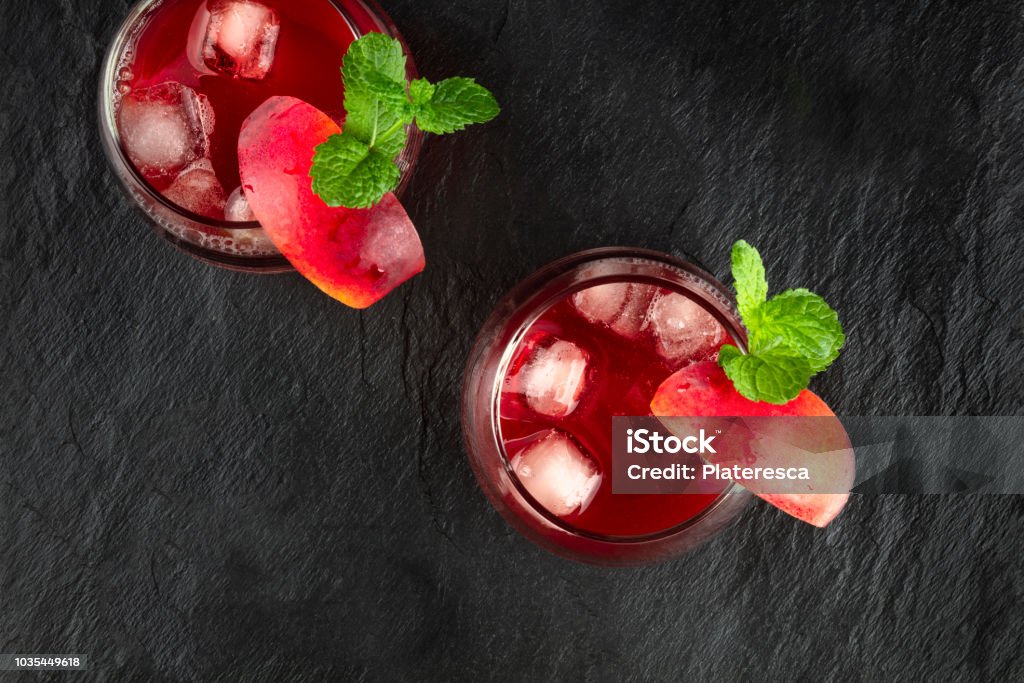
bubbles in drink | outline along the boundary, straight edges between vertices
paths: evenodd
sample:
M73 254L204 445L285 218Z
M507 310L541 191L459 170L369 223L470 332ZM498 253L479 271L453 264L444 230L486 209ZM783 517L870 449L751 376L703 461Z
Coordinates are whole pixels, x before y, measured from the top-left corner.
M564 517L584 511L593 500L601 484L602 475L595 461L583 452L568 435L558 429L553 429L512 457L511 466L522 484L534 499L548 511L560 517Z
M726 330L713 316L689 297L676 293L659 294L651 306L647 324L655 337L657 351L670 365L680 366L695 360L705 360L715 353L727 339Z
M205 68L230 77L251 80L261 80L266 78L272 68L281 26L279 17L272 8L250 0L211 0L198 11L190 33L188 53L193 64L199 71Z
M226 200L224 190L208 160L202 159L187 168L179 175L165 192L165 197L179 206L200 215L212 218L223 218Z
M632 339L639 337L645 321L650 304L657 291L655 287L636 283L620 282L595 286L577 292L572 298L573 305L584 318L593 323L606 325L618 334Z
M118 125L126 153L139 172L151 181L174 177L186 166L209 155L210 137L214 130L215 116L207 98L181 83L167 82L148 88L132 91L123 97L118 112Z
M588 356L583 350L569 341L556 340L552 343L542 343L534 347L525 363L513 379L513 388L524 397L528 406L537 413L551 417L565 417L574 411L585 388L588 363Z
M242 187L237 188L228 196L224 210L226 220L237 222L249 222L257 220L248 203Z

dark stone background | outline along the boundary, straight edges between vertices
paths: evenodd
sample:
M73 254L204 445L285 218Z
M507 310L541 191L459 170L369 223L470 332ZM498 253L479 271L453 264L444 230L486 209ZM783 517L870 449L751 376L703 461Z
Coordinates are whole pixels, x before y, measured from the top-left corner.
M689 257L724 278L729 244L743 236L763 250L773 283L814 287L840 310L849 334L848 350L816 387L841 414L1021 414L1024 409L1024 22L1020 3L849 2L835 12L816 2L553 2L545 0L387 1L425 76L477 75L506 106L501 120L458 137L430 139L405 203L425 239L429 270L366 313L347 311L295 275L261 278L217 270L185 257L158 240L118 191L95 135L95 84L102 53L129 4L113 0L6 0L1 4L0 212L0 652L80 652L92 656L91 678L117 680L255 679L854 679L1023 680L1024 504L1020 497L861 497L826 531L802 526L760 503L708 546L678 561L644 569L608 570L575 565L541 552L510 530L475 486L460 443L457 396L462 365L475 332L500 294L539 265L573 251L601 245L640 245Z

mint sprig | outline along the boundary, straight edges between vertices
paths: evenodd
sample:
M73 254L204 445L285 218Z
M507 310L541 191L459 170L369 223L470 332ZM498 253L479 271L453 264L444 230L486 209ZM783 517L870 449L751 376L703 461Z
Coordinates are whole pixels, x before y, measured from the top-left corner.
M821 297L805 289L788 290L769 300L764 267L759 252L742 239L733 246L731 257L739 312L748 332L748 354L731 345L722 346L718 362L741 395L751 400L779 404L787 403L808 387L811 377L827 368L838 356L845 339L837 314Z
M490 121L498 115L500 108L492 93L469 78L450 78L435 84L421 78L409 83L406 78L406 57L398 40L379 33L371 33L353 42L343 60L342 75L345 88L345 124L341 134L334 135L317 147L310 173L313 191L328 205L352 208L370 208L398 186L400 171L394 161L406 143L407 126L415 125L427 133L446 134L462 130L468 125Z

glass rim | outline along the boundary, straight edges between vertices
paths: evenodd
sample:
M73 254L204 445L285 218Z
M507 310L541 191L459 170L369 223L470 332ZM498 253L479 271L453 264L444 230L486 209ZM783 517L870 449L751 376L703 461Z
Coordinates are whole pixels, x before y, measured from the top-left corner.
M584 266L606 260L612 263L618 260L664 266L703 282L713 290L727 315L706 305L703 297L695 297L702 308L713 315L725 328L730 337L745 353L747 338L736 308L735 298L719 280L702 268L690 262L659 251L626 247L602 247L577 252L553 261L529 275L503 296L481 329L489 328L498 314L511 318L525 310L530 312L516 328L511 342L505 345L488 391L487 431L495 446L506 476L526 503L548 523L575 537L617 546L640 545L668 540L691 529L726 503L731 495L749 495L746 490L732 482L720 492L712 502L692 517L661 531L627 536L603 534L580 528L551 513L531 495L514 470L501 433L500 418L500 397L504 378L522 335L552 306L575 292L594 286L627 280L663 286L681 293L682 285L654 276L611 274L587 279L547 294L540 303L528 294L549 284L560 276L568 274ZM506 304L522 299L510 312L504 312ZM475 348L470 363L476 361ZM695 293L687 289L688 296ZM467 372L467 386L470 379Z
M257 220L241 222L213 218L195 213L169 200L149 183L127 156L116 121L116 75L122 64L122 57L134 36L133 29L144 16L166 0L138 0L118 28L104 58L99 81L100 125L110 141L108 151L117 155L117 160L141 191L167 209L189 221L210 228L229 231L261 230L262 226ZM400 41L407 60L406 69L408 78L412 80L418 77L418 71L409 47L390 18L375 0L351 0L361 5L370 14L378 19L389 36ZM394 194L401 195L409 181L417 164L424 134L411 125L401 157L408 157L408 166L403 172ZM357 39L365 34L355 25L338 0L322 0L334 6Z

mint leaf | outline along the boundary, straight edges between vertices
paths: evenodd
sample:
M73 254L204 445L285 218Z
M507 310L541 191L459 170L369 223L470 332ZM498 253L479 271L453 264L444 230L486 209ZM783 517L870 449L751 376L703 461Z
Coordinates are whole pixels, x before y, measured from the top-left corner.
M364 76L356 90L358 96L370 96L381 103L396 116L402 116L406 115L403 109L408 102L408 98L404 82L395 82L371 73Z
M344 132L348 133L369 145L377 145L386 132L398 130L411 121L411 117L404 116L404 112L390 108L382 101L372 96L360 93L352 95L346 95L346 117L344 123ZM404 134L401 143L404 147Z
M352 43L343 59L343 74L346 93L360 89L372 91L379 89L385 92L393 90L392 85L398 83L404 95L406 80L406 58L399 41L379 33L369 33Z
M350 208L369 208L397 186L400 173L392 158L369 146L348 133L332 136L316 148L311 174L313 191L317 194L330 206L344 206Z
M805 289L794 289L774 297L763 306L758 324L751 334L751 347L766 348L780 346L796 351L808 360L813 373L819 372L827 368L838 356L845 339L837 314L821 297Z
M407 99L405 89L406 59L400 43L394 39L379 33L370 33L352 43L344 58L342 72L345 89L345 131L370 146L376 145L379 137L411 121L411 113L406 110Z
M401 174L394 161L401 153L407 141L407 127L415 121L423 131L445 133L463 129L468 124L487 121L497 115L500 107L489 92L469 78L452 78L435 85L422 78L409 83L406 77L406 58L400 41L379 33L370 33L352 42L343 60L342 73L345 90L345 120L342 134L332 136L317 148L310 173L313 190L327 205L360 208L372 206L396 187Z
M756 249L743 240L739 240L734 245L731 252L732 271L737 295L737 304L742 318L746 324L749 318L754 317L756 309L766 301L768 291L764 267L760 256Z
M432 98L436 90L435 86L425 79L422 78L413 80L410 84L409 92L413 105L422 105L428 103Z
M410 122L400 118L392 128L387 131L380 133L373 147L379 153L393 160L400 155L405 146L407 137L406 128L406 124Z
M416 122L418 127L425 132L444 134L462 130L469 124L489 122L500 113L500 107L492 94L470 78L449 78L437 84L429 101L416 103ZM421 90L418 95L421 101L426 90Z
M779 405L787 403L798 396L801 391L807 387L813 373L807 360L801 356L790 353L788 349L782 348L771 349L758 353L743 354L735 346L727 345L722 347L719 353L719 363L740 394L752 401L761 401Z
M748 353L744 354L733 346L724 346L719 353L719 363L739 393L751 400L778 404L787 403L808 387L811 377L829 366L838 356L845 339L837 314L821 297L805 289L789 290L768 300L764 267L758 251L741 239L733 247L731 257L737 294L737 306L748 333Z

